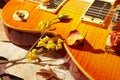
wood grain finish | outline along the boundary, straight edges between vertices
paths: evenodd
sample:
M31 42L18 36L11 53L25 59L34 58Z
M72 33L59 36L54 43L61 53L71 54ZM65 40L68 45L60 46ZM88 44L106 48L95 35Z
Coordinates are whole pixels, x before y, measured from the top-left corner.
M67 37L67 36L71 30L77 29L79 31L84 35L86 35L84 42L84 46L80 46L80 45L72 47L67 46L68 50L69 50L69 54L73 60L81 70L81 66L89 75L90 79L92 79L90 76L91 76L96 80L120 80L119 76L120 72L120 57L116 55L107 53L104 50L109 31L108 30L111 18L112 17L108 17L104 25L100 26L97 26L99 25L83 22L81 22L80 19L84 12L87 8L89 5L89 3L83 2L80 0L69 0L62 8L58 13L59 14L54 14L50 13L37 9L37 4L18 0L12 0L7 3L7 5L3 8L2 15L2 20L4 24L5 24L12 29L23 32L39 33L39 32L36 28L37 25L39 21L45 20L49 20L56 16L57 15L62 13L66 13L69 14L69 20L68 22L60 23L57 21L50 27L56 27L55 33L60 34L65 40ZM13 20L12 16L15 11L20 9L27 10L30 14L30 16L27 21L28 22L21 22ZM118 0L117 2L119 2ZM87 32L87 36L86 34Z

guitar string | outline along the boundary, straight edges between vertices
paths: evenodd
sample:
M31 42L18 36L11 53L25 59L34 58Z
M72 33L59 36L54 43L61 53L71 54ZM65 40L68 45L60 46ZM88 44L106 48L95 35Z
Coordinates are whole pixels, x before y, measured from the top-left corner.
M94 10L94 11L91 11L91 13L89 13L89 15L97 15L96 17L98 17L99 18L99 16L105 16L105 17L110 17L113 18L115 13L115 8L113 8L112 7L110 9L106 9L106 8L100 8L100 7L96 7L96 6L90 6L90 7L88 7L88 9L80 9L78 10L77 8L76 11L81 11L82 12L82 11L86 11L86 12L84 12L84 16L88 9L91 7L96 9L91 9ZM98 11L98 8L99 10L102 10L98 12L95 12L95 11ZM117 16L119 20L120 19L120 16ZM67 5L68 9L70 8L68 6L70 6L70 5ZM93 13L96 13L96 14ZM72 6L72 5L71 5ZM77 6L77 5L76 5ZM74 10L75 10L75 9Z
M108 10L108 9L101 9L102 8L96 7L96 6L92 6L92 7L97 8L97 9L91 9L95 11L90 11L91 13L89 13L89 15L94 15L92 13L96 13L96 14L101 16L101 15L105 15L109 17L113 17L113 15L115 11L114 11L114 9L111 10L112 9ZM82 11L86 11L85 14L89 8L85 10L85 9L80 9L79 11L83 12ZM99 12L95 12L97 10L98 11L98 9L101 9L101 11L99 10ZM78 9L75 10L78 11ZM104 10L102 11L102 10ZM108 11L107 10L108 10ZM120 18L119 18L120 19Z
M102 9L99 7L93 6L89 6L91 7L99 9ZM110 9L106 9L104 8L101 10L104 10L104 12ZM25 1L32 2L32 0L23 0ZM37 2L33 0L33 2L36 2L37 4ZM80 0L79 2L81 2ZM74 6L75 6L75 5L74 4Z
M111 10L111 9L106 9L107 8L97 7L97 6L89 6L88 11L89 9L93 9L90 11L91 13L88 13L89 15L97 15L97 18L98 16L107 16L107 17L113 17L113 14L114 14L114 10ZM33 2L28 0L24 0L25 1ZM85 11L84 9L83 11ZM98 12L96 12L97 10ZM70 5L67 5L70 6ZM92 8L89 8L92 7ZM94 13L92 14L92 13ZM81 1L80 1L81 2ZM81 11L82 11L82 10ZM92 11L93 10L93 11ZM87 12L87 11L86 11Z
M103 11L102 12L104 12L104 13L109 13L109 14L112 13L112 15L114 10L103 8L101 7L92 6L92 3L91 6L89 6L88 10L90 7L97 8L97 9L101 9L102 8ZM67 4L67 6L70 6L70 4ZM77 6L77 5L74 5L74 6ZM78 2L76 4L78 4ZM71 5L72 7L73 5ZM108 10L110 11L108 12ZM81 2L81 1L78 1ZM74 4L75 4L75 1ZM114 8L114 9L116 9ZM78 5L79 6L79 5ZM103 14L103 13L102 13Z
M111 12L111 11L114 11L115 8L112 10L111 9L103 8L102 7L97 7L97 6L89 6L88 9L92 9L90 7L94 8L92 10L97 10L98 9L98 10L103 10L104 12L110 11ZM70 5L67 5L67 6L70 6ZM71 6L72 6L72 5ZM76 5L77 6L77 5ZM95 9L94 9L95 8Z
M102 15L106 14L107 13L108 14L108 13L113 13L113 12L111 12L111 11L114 11L112 10L110 11L109 9L106 9L106 8L101 8L96 6L90 6L88 9L91 9L90 7L92 7L92 8L96 8L96 9L92 9L92 10L97 10L98 11L98 10L102 10ZM24 1L29 1L29 2L32 2L32 0L24 0ZM37 2L33 0L33 2ZM80 0L79 2L81 2ZM103 14L103 13L105 13ZM94 11L93 11L94 12ZM108 11L109 11L109 12ZM100 14L101 14L101 13Z

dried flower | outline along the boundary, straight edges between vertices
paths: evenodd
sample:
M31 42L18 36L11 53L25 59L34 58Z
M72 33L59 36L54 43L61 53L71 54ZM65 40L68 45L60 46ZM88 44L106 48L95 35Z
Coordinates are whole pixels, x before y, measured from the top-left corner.
M74 45L82 43L82 42L84 38L83 36L79 31L75 30L73 31L71 31L68 36L67 41L66 39L67 44L71 46L72 45Z
M43 31L47 29L48 27L49 29L49 22L45 20L40 22L39 22L38 26L39 30L43 30Z
M26 58L30 61L38 59L38 56L37 49L32 49L32 51L27 53L26 56Z
M116 31L112 31L114 32L110 33L106 42L105 51L109 53L120 53L120 33Z
M57 37L53 37L51 38L47 36L46 36L42 38L41 38L38 43L36 47L43 47L47 49L48 50L57 50L62 49L62 43L63 43L62 39L61 39Z
M48 50L54 50L56 45L52 39L50 39L46 45L45 48Z
M61 20L61 21L65 20L68 16L68 14L59 14L58 16L49 21L44 20L44 21L39 22L38 26L36 26L40 29L38 30L43 30L43 31L47 29L50 29L50 25L52 22L53 21L57 19Z
M30 61L38 59L39 53L38 55L38 50L36 49L32 49L36 47L42 49L42 48L46 48L48 50L57 50L62 49L62 45L63 41L59 38L58 37L56 38L55 36L56 39L51 38L47 36L46 37L45 35L48 29L49 31L50 29L50 28L52 21L57 20L55 19L64 20L69 16L66 14L61 14L51 20L49 21L44 20L44 21L39 22L37 27L41 32L42 30L40 38L34 43L28 51L28 53L22 58L21 58L14 60L3 62L0 63L1 64L6 63L10 63L20 61L27 58L29 62ZM45 36L44 38L41 37Z
M63 49L62 48L62 46L64 45L60 44L56 44L55 50Z
M66 19L68 16L68 14L61 14L56 17L56 18L62 21Z

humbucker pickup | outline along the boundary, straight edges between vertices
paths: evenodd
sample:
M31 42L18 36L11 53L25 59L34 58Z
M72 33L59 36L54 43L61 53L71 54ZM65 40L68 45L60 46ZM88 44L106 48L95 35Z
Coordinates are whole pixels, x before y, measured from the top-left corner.
M103 24L103 23L105 20L106 16L107 16L109 11L111 7L112 6L110 2L103 1L97 0L95 0L89 7L84 14L81 19L82 20L94 23L99 24Z
M57 13L59 11L57 10L61 10L59 9L64 6L64 4L69 0L49 0L49 3L48 4L44 4L40 1L42 0L24 0L26 1L38 3L38 4L37 8L45 11L53 13Z

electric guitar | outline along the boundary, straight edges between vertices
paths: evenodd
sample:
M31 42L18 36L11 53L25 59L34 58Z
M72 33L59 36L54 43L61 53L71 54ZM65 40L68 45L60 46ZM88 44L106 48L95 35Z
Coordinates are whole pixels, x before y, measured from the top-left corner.
M5 31L10 41L18 45L25 46L29 46L33 44L38 38L40 36L40 32L36 27L40 21L47 20L49 20L48 21L56 16L56 15L64 13L69 14L69 19L65 22L59 23L59 20L55 21L53 25L50 27L54 27L57 28L53 31L50 31L57 34L61 34L62 38L66 39L71 30L77 30L81 32L85 37L84 41L84 46L79 45L72 47L65 45L66 48L68 53L74 62L78 67L88 78L88 79L103 80L119 80L120 68L120 57L116 55L110 54L104 51L104 49L109 32L109 26L110 26L113 14L113 11L110 10L112 10L118 5L120 1L118 0L112 3L108 1L95 0L93 3L86 2L83 0L69 0L64 4L63 4L57 12L58 13L52 13L45 10L41 9L38 8L39 3L33 2L26 0L10 0L5 6L2 11L2 21L4 25ZM22 22L18 17L16 21L16 16L12 16L15 14L20 14L17 12L22 10L25 11L26 15L25 21L24 22L24 18ZM100 5L100 6L97 5L101 4Z

